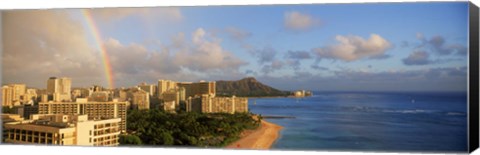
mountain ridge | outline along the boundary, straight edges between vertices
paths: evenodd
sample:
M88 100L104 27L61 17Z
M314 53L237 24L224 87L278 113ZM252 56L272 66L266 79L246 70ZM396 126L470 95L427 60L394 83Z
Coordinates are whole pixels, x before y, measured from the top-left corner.
M267 97L286 96L290 95L290 92L286 91L282 91L272 87L264 84L257 80L253 77L248 77L235 81L226 81L222 80L216 81L216 92L217 96L230 96L234 95L240 97Z

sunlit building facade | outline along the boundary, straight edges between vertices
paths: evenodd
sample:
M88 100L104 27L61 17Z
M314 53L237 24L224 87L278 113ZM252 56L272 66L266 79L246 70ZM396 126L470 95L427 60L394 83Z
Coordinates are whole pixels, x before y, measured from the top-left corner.
M201 96L191 97L190 96L186 103L186 108L187 112L191 112L212 113L231 113L231 114L235 113L248 112L248 98L242 97L214 97L210 95L205 94Z
M89 120L87 115L42 114L32 115L31 120L23 120L11 121L4 124L2 142L6 143L23 144L36 144L59 145L70 145L93 146L117 146L120 132L119 126L121 119L117 118L97 120Z
M77 100L77 102L57 102L43 103L39 103L38 112L40 114L64 114L73 115L77 114L84 115L88 115L88 120L97 120L115 118L120 118L121 120L119 124L120 131L126 131L126 123L127 107L127 103L125 102L109 101L111 102L99 102L83 100Z

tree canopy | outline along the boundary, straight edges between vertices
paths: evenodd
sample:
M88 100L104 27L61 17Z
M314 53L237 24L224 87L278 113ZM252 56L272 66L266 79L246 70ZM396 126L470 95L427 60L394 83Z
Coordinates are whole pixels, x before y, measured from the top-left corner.
M155 109L149 110L132 110L128 111L127 122L127 129L132 137L124 137L119 143L126 145L159 145L192 146L204 147L213 146L224 146L233 141L239 138L241 132L247 129L256 129L260 124L260 119L253 119L253 114L249 113L237 113L233 114L223 113L208 114L191 112L169 113ZM133 136L140 138L140 143L137 142Z

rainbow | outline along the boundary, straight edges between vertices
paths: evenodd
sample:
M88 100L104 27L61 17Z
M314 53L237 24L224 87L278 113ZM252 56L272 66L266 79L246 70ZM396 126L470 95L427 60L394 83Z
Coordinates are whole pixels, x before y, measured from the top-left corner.
M96 48L100 51L102 55L103 63L106 78L107 82L108 80L109 88L113 89L114 88L114 84L112 68L107 51L103 45L101 35L97 27L95 22L90 13L87 9L82 9L82 14L86 22L88 28L92 35L93 36Z

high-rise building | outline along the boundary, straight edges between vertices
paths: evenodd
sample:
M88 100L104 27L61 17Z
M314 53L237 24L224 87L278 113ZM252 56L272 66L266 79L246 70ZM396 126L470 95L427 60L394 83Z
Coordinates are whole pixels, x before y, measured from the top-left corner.
M2 106L6 106L11 107L13 106L13 88L10 88L12 87L5 85L7 86L2 86Z
M26 85L24 84L13 84L9 85L13 88L13 98L15 101L19 101L19 102L23 101L23 96L25 95L26 91Z
M178 87L183 87L185 90L185 98L191 97L200 96L204 94L207 94L211 96L215 96L216 94L216 85L215 81L209 82L201 81L195 83L187 82L177 83Z
M58 101L56 102L63 101L71 101L71 79L69 78L62 78L50 77L47 81L47 92L49 95L53 95L54 101Z
M119 118L89 120L87 115L81 115L45 114L33 115L31 120L21 120L9 119L14 120L4 124L2 141L6 143L25 144L40 144L63 145L99 146L117 146L120 132L119 127L121 119Z
M169 112L175 112L175 111L177 107L175 101L165 101L164 103L163 101L162 108L163 110Z
M150 96L148 92L144 91L141 89L137 90L132 93L133 98L132 99L132 105L137 109L142 110L146 109L150 109Z
M11 107L16 105L20 105L24 101L26 90L26 85L24 84L10 84L2 87L2 106L7 106Z
M13 107L13 113L19 115L25 119L29 119L31 115L38 114L38 105L18 105Z
M56 93L70 93L71 89L71 79L69 78L63 77L65 78L50 77L47 81L47 93L51 94Z
M129 90L125 89L123 90L119 90L119 101L124 102L124 101L128 101L128 99L132 96L128 96L131 94L129 94Z
M77 99L78 102L59 102L39 103L39 109L38 107L39 114L67 114L72 115L77 114L84 115L84 114L88 115L88 119L93 120L116 118L120 118L121 120L120 124L119 124L121 131L126 131L126 125L127 103L125 102L112 101L108 102L97 102Z
M180 95L179 91L174 90L176 89L172 89L168 91L167 91L162 94L164 102L169 102L173 101L176 105L178 105L180 101Z
M137 86L141 89L146 92L150 94L151 97L152 95L152 97L157 95L156 88L157 90L157 86L152 84L153 85L147 84L144 82L145 83L141 83L141 84Z
M88 97L88 101L104 102L108 102L109 100L109 92L105 91L96 91L98 92L94 92Z
M248 112L248 98L240 97L214 97L210 95L206 94L203 95L194 97L189 97L189 98L186 103L186 108L187 112L191 112L212 113L229 113Z
M162 94L165 92L171 89L175 89L177 87L177 83L175 81L167 80L158 80L157 95L160 99L164 98L162 96Z
M24 99L24 104L33 105L36 101L37 103L38 94L36 93L36 89L27 89L26 94L24 96L23 101Z
M52 94L58 92L59 89L56 87L59 87L58 79L55 77L50 77L47 81L47 92L48 94Z

